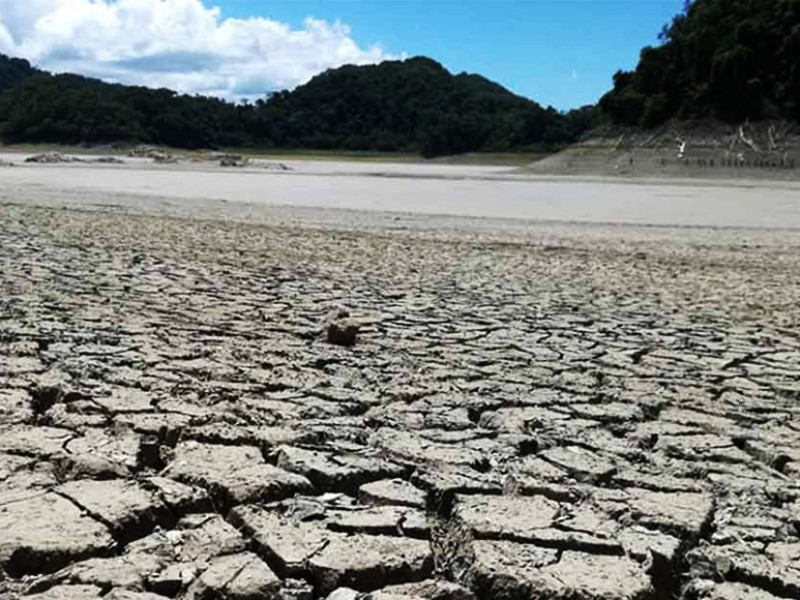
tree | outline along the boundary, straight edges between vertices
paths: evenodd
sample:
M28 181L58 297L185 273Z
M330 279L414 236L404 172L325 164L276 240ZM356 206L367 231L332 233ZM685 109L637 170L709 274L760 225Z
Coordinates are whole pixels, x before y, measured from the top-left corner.
M684 10L660 33L661 46L643 48L635 71L616 73L613 89L600 99L602 114L613 123L653 127L674 118L716 117L727 121L779 117L797 120L800 116L798 109L798 60L800 56L800 0L697 0L685 3Z
M563 114L512 93L495 83L475 74L451 74L438 63L426 57L362 66L350 65L326 71L293 91L274 92L256 102L234 104L215 98L181 95L170 90L118 85L74 75L52 75L31 69L27 62L0 59L0 76L11 85L0 97L0 132L4 140L18 142L99 143L126 141L163 144L182 148L207 148L250 145L337 150L419 151L428 156L465 152L557 147L574 141L591 126L593 108Z

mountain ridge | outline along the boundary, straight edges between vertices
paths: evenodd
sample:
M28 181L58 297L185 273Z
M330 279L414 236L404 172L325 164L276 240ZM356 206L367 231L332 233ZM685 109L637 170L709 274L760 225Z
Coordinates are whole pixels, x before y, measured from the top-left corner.
M432 58L418 57L363 66L348 65L323 72L292 91L276 92L251 104L236 104L215 98L183 95L169 90L112 84L74 74L55 75L32 68L25 60L0 57L0 128L4 142L44 142L73 144L131 142L162 144L182 148L246 146L301 149L417 152L429 157L467 152L556 149L574 141L589 128L593 114L591 106L564 114L517 95L480 75L464 73L453 75Z

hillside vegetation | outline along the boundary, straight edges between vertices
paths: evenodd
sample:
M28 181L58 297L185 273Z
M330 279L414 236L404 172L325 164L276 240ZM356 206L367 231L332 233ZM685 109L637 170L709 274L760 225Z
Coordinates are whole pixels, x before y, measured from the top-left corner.
M326 72L294 90L273 95L262 107L265 135L279 145L297 147L393 150L421 150L423 154L434 155L481 150L502 151L536 147L554 147L576 140L591 124L592 109L588 107L565 115L513 94L501 86L478 75L468 74L453 75L432 59L419 57L403 61L388 61L377 65L344 67Z
M0 134L6 143L37 143L88 144L118 142L135 142L160 144L183 148L206 148L241 145L257 141L248 131L254 107L240 106L217 99L180 95L170 90L111 84L73 74L52 75L46 72L34 71L27 74L0 96Z
M619 71L614 77L614 88L601 99L599 104L604 115L616 124L652 128L670 120L717 119L728 122L765 119L800 120L800 0L696 0L686 3L685 9L661 33L662 46L643 48L637 68L631 72Z
M253 103L233 103L214 98L181 95L170 90L118 85L70 74L54 75L33 68L27 61L0 56L0 135L5 142L48 142L70 144L137 142L186 148L247 147L302 150L408 152L431 156L475 152L544 151L560 149L582 138L594 125L597 135L620 126L649 129L682 122L737 123L763 120L800 123L800 0L687 0L683 11L660 33L661 45L643 48L635 70L616 72L612 89L599 100L599 111L591 106L563 113L514 94L495 83L475 74L452 74L436 61L423 57L363 66L346 66L324 72L293 90L267 94Z
M181 95L169 90L111 84L75 75L55 75L31 69L27 62L1 57L0 68L0 133L6 142L102 143L126 141L160 144L186 148L241 146L334 150L395 151L418 152L430 156L469 152L555 148L571 143L590 127L593 111L591 106L564 114L521 97L478 75L452 75L437 62L421 57L366 66L347 66L327 71L294 90L275 93L254 103L236 104L213 98Z
M4 55L0 54L0 94L20 83L25 78L36 74L40 72L33 68L27 60L15 58L11 58Z

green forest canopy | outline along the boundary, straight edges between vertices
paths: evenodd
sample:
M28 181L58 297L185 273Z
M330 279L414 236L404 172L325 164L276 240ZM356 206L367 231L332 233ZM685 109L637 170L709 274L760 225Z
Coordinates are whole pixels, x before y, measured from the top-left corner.
M188 148L236 146L346 150L411 151L431 156L472 151L508 151L559 147L574 141L591 126L592 106L564 114L521 97L478 75L452 75L436 61L421 57L366 66L346 66L324 72L293 91L278 92L252 104L236 104L202 96L183 96L169 90L111 84L75 75L54 75L32 69L27 62L1 57L0 66L0 132L6 142L100 143L134 141Z
M617 124L652 127L673 119L714 118L730 122L767 118L800 121L800 0L694 0L661 32L661 46L643 48L635 71L615 73L614 88L599 101L603 114Z
M181 95L169 90L111 84L76 75L53 75L33 68L27 61L0 56L0 134L5 142L103 143L128 141L191 148L250 146L269 148L419 152L428 157L474 151L508 151L555 149L578 140L597 120L630 126L654 127L671 120L695 119L754 120L762 118L800 120L800 0L687 0L684 10L660 33L661 45L643 48L636 69L614 74L613 88L599 100L599 116L592 105L564 114L514 94L477 74L452 74L432 59L421 57L364 66L346 66L324 72L294 90L275 93L253 103L233 103L214 98Z
M23 59L13 58L0 54L0 94L13 87L27 77L39 72L32 67L28 61Z

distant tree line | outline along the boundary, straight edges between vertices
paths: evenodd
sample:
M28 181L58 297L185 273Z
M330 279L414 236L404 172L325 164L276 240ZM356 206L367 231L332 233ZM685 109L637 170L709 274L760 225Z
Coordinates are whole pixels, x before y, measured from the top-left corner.
M107 143L112 142L139 142L189 148L252 146L267 148L419 152L426 156L472 152L556 149L576 141L599 121L648 128L673 120L710 118L733 122L768 118L800 121L800 0L687 0L683 12L661 31L659 46L643 48L636 69L614 74L613 89L600 99L598 110L593 105L563 113L514 94L479 75L450 73L435 61L422 57L365 66L346 66L324 72L296 90L273 93L254 103L233 103L214 98L181 95L169 90L110 84L76 75L54 75L35 69L27 61L0 56L0 135L5 142Z
M128 141L188 148L247 146L336 150L421 152L425 157L468 152L557 148L577 140L592 124L595 108L588 106L565 114L515 95L499 85L475 74L452 75L435 61L421 57L366 66L348 66L329 70L294 90L275 93L253 103L233 103L209 97L181 95L169 90L111 84L75 75L53 75L32 68L26 61L0 56L0 134L5 142L104 143Z
M684 10L660 33L661 46L643 48L637 68L631 72L618 71L613 78L614 88L598 102L603 114L617 124L653 127L672 119L714 118L731 122L766 118L800 120L800 0L687 0Z
M25 78L40 72L32 67L27 60L17 58L13 58L0 54L0 94L18 84Z
M467 74L452 75L438 63L428 58L419 57L403 61L388 61L378 65L349 66L327 71L291 92L282 92L257 105L258 131L280 146L359 150L417 150L428 156L473 151L499 151L560 146L574 141L590 127L594 109L589 107L564 114L513 94L499 85L477 75Z

